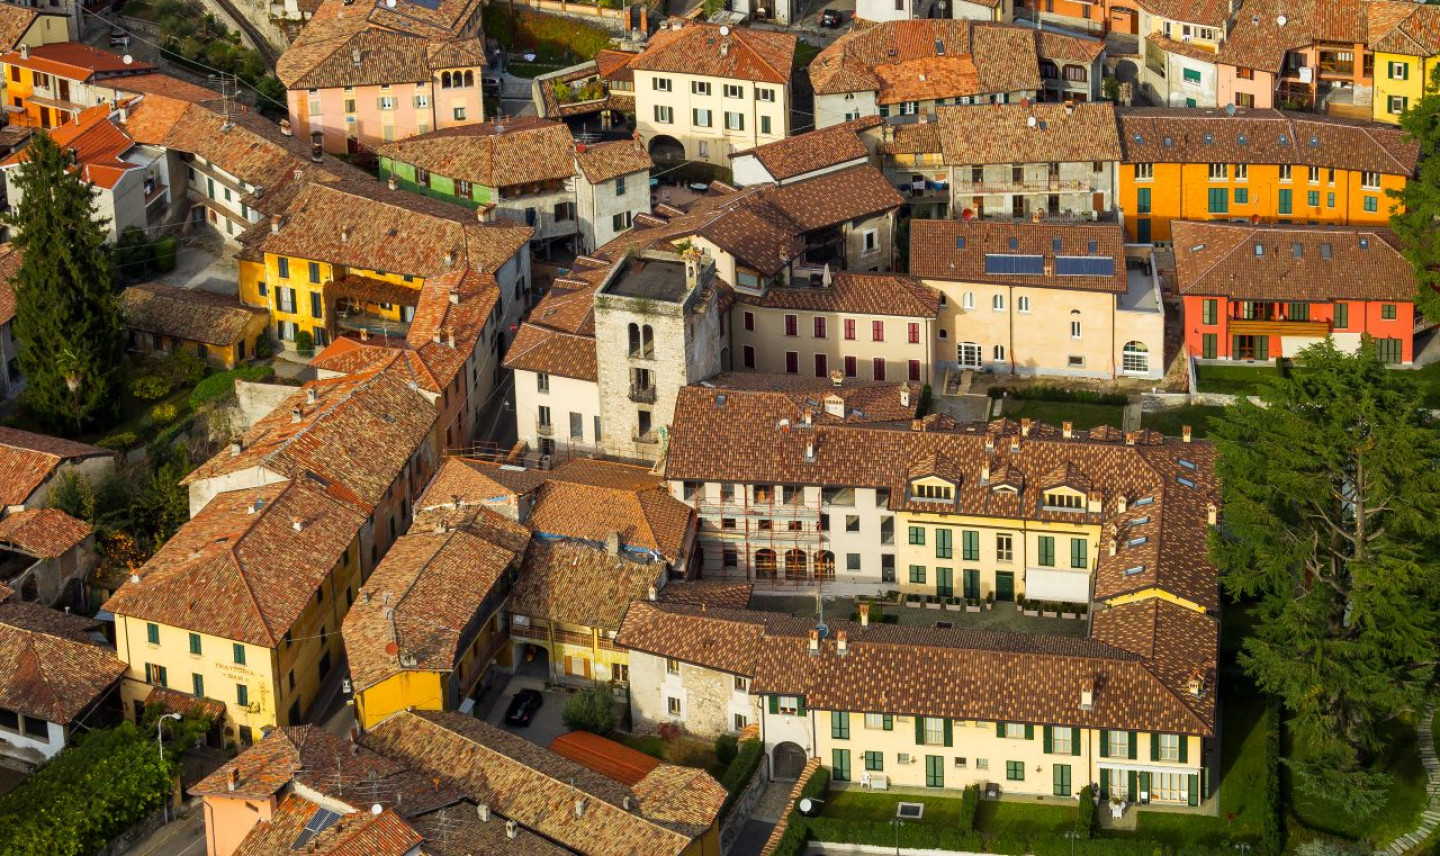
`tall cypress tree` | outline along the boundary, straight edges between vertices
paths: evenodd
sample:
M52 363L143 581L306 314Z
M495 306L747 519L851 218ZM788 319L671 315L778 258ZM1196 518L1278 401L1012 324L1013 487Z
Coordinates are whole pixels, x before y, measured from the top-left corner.
M53 431L68 432L113 424L120 412L125 365L122 311L115 290L104 219L97 219L92 189L68 168L69 156L47 134L39 133L26 151L27 161L19 167L13 181L22 195L9 221L16 232L14 242L24 256L15 282L16 306L14 333L20 344L19 363L28 384L23 398L27 407Z
M1386 368L1368 336L1357 354L1341 353L1330 339L1300 352L1304 370L1272 383L1261 394L1263 408L1242 400L1210 427L1218 448L1225 521L1210 546L1224 585L1234 596L1255 598L1258 624L1239 655L1241 664L1262 689L1282 699L1303 751L1292 764L1296 786L1351 816L1364 817L1384 803L1386 778L1369 767L1385 741L1385 722L1422 707L1433 675L1440 619L1440 433L1424 420L1419 389L1408 373Z

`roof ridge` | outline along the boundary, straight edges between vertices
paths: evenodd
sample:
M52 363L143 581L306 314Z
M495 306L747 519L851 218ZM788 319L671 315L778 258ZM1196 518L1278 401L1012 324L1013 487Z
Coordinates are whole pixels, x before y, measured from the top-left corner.
M232 543L228 542L224 551L229 557L244 586L253 607L260 618L266 634L272 644L278 641L273 629L270 625L266 611L260 603L254 587L250 583L248 570L238 552L240 541L244 539L255 530L255 526L248 526L239 539ZM257 516L268 512L275 503L267 503L256 511ZM288 479L288 486L282 489L282 495L294 483L293 479Z

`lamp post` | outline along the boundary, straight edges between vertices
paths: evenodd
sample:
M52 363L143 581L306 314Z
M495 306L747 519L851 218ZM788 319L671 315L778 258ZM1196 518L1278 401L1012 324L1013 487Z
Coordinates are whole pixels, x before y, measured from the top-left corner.
M1081 833L1077 830L1072 829L1064 833L1062 836L1070 841L1070 850L1071 856L1074 856L1076 846L1075 842L1081 837Z
M162 764L164 763L163 740L163 724L166 719L178 721L183 718L181 714L177 713L168 713L160 715L157 719L157 747ZM162 809L164 821L168 824L168 812L169 794L167 794Z
M891 822L895 829L895 850L896 856L900 856L900 829L903 824L903 820L897 817L892 820Z

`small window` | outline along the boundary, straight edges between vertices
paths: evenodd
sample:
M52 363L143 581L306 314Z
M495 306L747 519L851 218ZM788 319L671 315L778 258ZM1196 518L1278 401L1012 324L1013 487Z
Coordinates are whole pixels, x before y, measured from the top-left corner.
M666 670L668 674L677 675L680 673L680 664L678 660L673 658L666 658Z

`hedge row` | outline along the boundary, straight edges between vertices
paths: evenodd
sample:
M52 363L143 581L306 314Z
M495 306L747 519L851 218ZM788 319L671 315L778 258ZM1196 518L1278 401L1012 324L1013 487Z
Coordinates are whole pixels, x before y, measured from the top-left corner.
M1285 839L1280 792L1280 749L1281 739L1280 730L1281 716L1280 703L1277 697L1269 695L1265 717L1264 772L1264 785L1262 789L1261 816L1261 840L1258 849L1259 856L1279 856L1284 849Z
M730 763L722 775L720 783L727 791L727 796L719 815L720 819L728 816L735 802L743 792L763 759L763 743L758 739L750 739L743 743L735 757Z
M902 824L898 830L893 823L881 821L854 821L828 817L806 818L795 816L775 856L791 856L802 852L806 840L894 847L898 841L901 848L951 850L1000 854L1044 856L1124 856L1222 856L1235 851L1191 846L1178 849L1150 840L1068 838L1062 835L1043 833L981 833L917 824ZM793 838L797 843L794 850L785 850L785 842Z
M1123 406L1128 403L1128 397L1121 393L1109 393L1083 389L1075 389L1043 384L1019 388L1000 386L991 386L988 391L990 398L1000 398L1004 396L1026 400L1039 401L1068 402Z

